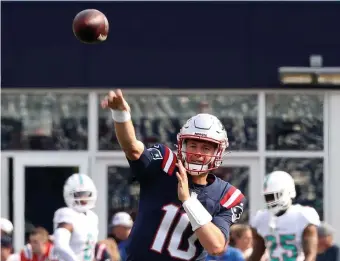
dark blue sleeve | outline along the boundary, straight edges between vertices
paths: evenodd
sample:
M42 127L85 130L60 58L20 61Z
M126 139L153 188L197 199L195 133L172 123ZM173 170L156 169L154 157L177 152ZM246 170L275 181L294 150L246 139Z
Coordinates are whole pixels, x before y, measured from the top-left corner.
M226 208L222 206L220 207L220 211L213 218L212 223L216 225L222 232L227 240L229 239L230 227L233 224L238 222L238 221L241 217L243 213L243 209L245 201L245 198L242 198L240 202L236 205L235 205L230 208Z
M141 180L144 178L154 178L160 175L172 175L174 171L177 158L175 154L169 148L161 144L157 144L149 148L145 148L142 154L139 159L134 161L128 160L129 164L131 168L132 172L137 179L137 180Z

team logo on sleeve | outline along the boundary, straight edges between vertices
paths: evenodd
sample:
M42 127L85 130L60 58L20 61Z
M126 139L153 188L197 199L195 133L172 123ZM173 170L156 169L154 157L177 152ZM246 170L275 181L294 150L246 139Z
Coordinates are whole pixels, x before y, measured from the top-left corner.
M159 160L163 159L163 157L159 149L153 148L149 148L148 150L152 156L153 160Z
M241 217L243 212L243 203L238 204L240 205L236 205L236 206L231 208L232 214L232 222L234 223L238 221Z

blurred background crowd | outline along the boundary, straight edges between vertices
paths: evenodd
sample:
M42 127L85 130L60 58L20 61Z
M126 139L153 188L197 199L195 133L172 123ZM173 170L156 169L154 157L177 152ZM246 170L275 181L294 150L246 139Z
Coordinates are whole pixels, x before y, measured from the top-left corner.
M45 258L49 260L54 260L52 254L50 258L46 253L50 254L49 250L53 244L53 238L45 228L41 227L33 227L26 232L26 245L19 251L14 251L12 243L13 224L5 218L1 218L1 260L8 261L27 261L34 260L33 255L42 260ZM96 248L95 261L122 261L126 260L126 253L125 244L133 225L133 220L130 214L126 212L117 212L112 218L109 228L109 233L107 238L98 242ZM226 259L220 260L237 261L245 260L251 254L253 247L251 227L246 224L236 224L231 227L229 246L233 251L237 250L243 258L234 258L227 252L225 253ZM338 248L334 241L333 235L334 229L326 223L322 223L318 229L318 257L320 261L327 260L332 261L336 261ZM260 261L271 261L267 252ZM106 250L104 254L99 250L103 243ZM207 261L213 260L208 257Z
M1 260L16 261L27 242L35 253L42 253L54 240L49 236L53 233L52 219L54 211L63 205L62 188L67 177L76 172L87 172L94 180L100 194L96 210L100 219L101 244L109 245L108 258L114 261L124 258L124 242L130 231L138 205L139 186L132 176L115 136L110 115L100 109L99 102L109 88L123 87L130 105L137 135L147 146L161 142L174 149L179 129L186 119L199 112L207 112L216 115L225 125L229 139L230 151L223 166L216 170L215 174L239 188L249 199L240 225L233 226L230 244L247 256L252 246L251 232L247 224L255 210L262 207L261 176L277 169L288 171L294 178L297 186L297 203L315 207L322 219L333 225L334 229L325 223L320 229L319 251L321 256L333 243L333 238L340 242L336 221L340 218L340 213L333 199L338 196L336 170L336 157L339 139L335 139L339 125L336 120L340 102L340 70L333 78L332 84L320 85L313 81L304 84L282 85L277 71L284 66L294 67L299 77L301 68L315 70L309 60L314 54L321 58L321 67L340 67L340 36L338 32L340 6L330 2L308 3L291 2L283 3L230 3L124 2L2 2L2 27L1 160L1 235ZM97 8L107 15L111 27L108 41L99 45L83 45L74 38L71 28L72 20L76 13L87 8Z

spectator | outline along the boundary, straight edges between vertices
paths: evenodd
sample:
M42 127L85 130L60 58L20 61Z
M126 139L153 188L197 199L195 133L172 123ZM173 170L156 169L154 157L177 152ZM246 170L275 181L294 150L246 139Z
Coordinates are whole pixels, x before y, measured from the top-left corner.
M20 260L20 256L17 254L12 254L13 250L12 243L12 238L8 235L2 235L1 238L1 260L4 261L18 261Z
M30 233L29 238L29 242L20 253L21 261L35 261L33 260L48 261L57 260L53 250L53 244L50 242L49 237L47 230L41 227L37 227Z
M236 224L231 227L230 236L230 245L240 250L243 254L244 258L248 258L250 255L252 251L252 233L250 228L248 225L240 224Z
M238 249L231 246L228 246L226 251L225 252L225 253L220 256L214 256L208 255L206 259L206 261L245 261L245 260L241 251Z
M1 235L7 234L5 235L11 235L13 231L13 226L12 222L7 219L3 218L1 218L0 221L1 231Z
M95 253L95 260L98 261L121 261L121 259L119 251L117 244L115 240L111 238L110 238L100 241L96 244Z
M334 244L333 239L333 235L334 231L332 227L329 225L325 223L321 223L319 227L318 228L318 252L317 261L339 261L340 259L340 250L338 246Z
M128 213L124 212L118 212L113 216L111 226L111 234L108 236L112 238L117 242L121 259L123 261L127 260L126 259L126 243L130 233L133 225L133 221L131 217Z
M243 253L243 257L247 260L251 254L253 250L252 233L251 229L249 225L241 224L236 224L231 227L230 238L230 246L232 246L238 249ZM266 261L270 260L269 257L267 250L261 259L261 261Z

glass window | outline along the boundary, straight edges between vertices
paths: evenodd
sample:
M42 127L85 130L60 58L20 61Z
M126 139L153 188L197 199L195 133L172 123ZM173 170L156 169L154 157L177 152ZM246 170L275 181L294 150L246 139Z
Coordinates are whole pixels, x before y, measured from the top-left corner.
M1 150L87 150L87 128L88 95L74 94L56 94L52 93L42 94L10 94L2 93L1 98Z
M323 218L323 160L322 158L267 158L266 163L266 169L267 173L277 170L282 170L287 172L291 174L295 180L297 196L294 202L302 205L311 206L315 208L319 214L321 219Z
M324 95L311 95L289 94L270 94L266 96L266 146L267 150L312 150L310 151L323 150L324 145L323 142L323 115Z
M128 95L127 100L131 107L134 124L138 138L148 146L158 143L163 143L174 149L174 144L177 144L177 134L186 120L198 113L203 112L211 113L218 117L223 123L227 130L230 146L229 150L257 150L257 114L258 110L257 95L224 95L219 95ZM99 150L120 150L119 145L114 133L113 125L110 113L101 109L99 111Z
M108 222L110 223L113 215L119 211L125 211L131 213L134 217L138 209L139 197L139 193L140 187L138 182L134 179L131 171L129 167L124 167L108 166L107 170L108 176L108 189L107 193L108 197Z

